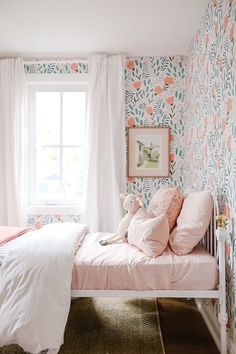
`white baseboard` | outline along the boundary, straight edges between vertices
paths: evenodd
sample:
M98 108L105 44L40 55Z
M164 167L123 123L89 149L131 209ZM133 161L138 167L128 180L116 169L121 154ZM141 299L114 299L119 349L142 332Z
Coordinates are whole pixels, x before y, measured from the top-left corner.
M208 329L212 336L220 352L220 328L217 320L214 313L213 308L211 301L209 301L209 303L204 302L204 300L199 299L195 299L196 304L198 309L202 316L208 328ZM233 343L232 339L228 336L227 340L228 352L230 354L234 354L236 353L235 346L236 348L236 343Z

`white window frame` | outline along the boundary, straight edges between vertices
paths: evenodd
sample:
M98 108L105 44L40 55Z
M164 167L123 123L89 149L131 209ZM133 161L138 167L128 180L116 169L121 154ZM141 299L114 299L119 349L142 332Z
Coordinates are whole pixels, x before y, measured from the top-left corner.
M77 214L81 209L81 201L69 200L71 201L59 200L40 200L35 198L36 184L36 159L34 146L36 142L35 129L36 120L34 96L37 91L45 92L49 91L64 92L86 92L86 97L88 92L88 75L86 74L71 76L73 75L54 75L44 74L37 75L29 74L27 83L28 93L28 146L29 144L28 154L28 214L40 213L49 215L58 213L59 214Z

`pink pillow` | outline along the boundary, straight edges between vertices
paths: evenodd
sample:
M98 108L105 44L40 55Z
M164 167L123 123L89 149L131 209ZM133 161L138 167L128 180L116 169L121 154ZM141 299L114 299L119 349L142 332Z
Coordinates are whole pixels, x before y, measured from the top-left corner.
M183 195L178 187L170 186L162 186L153 196L148 206L147 213L153 216L159 216L166 213L168 219L170 232L171 232L176 223L176 220L180 212L183 200Z
M4 226L0 226L0 245L1 245L20 236L29 231L33 228L29 227L18 227Z
M201 192L194 192L189 194L184 200L182 209L179 216L177 220L177 225L172 232L169 240L171 248L173 252L179 255L184 255L191 252L193 249L199 242L205 234L209 224L212 216L213 204L212 196L210 191L203 191Z
M144 210L140 208L136 213L132 219L128 229L128 242L133 245L137 247L141 250L148 256L152 257L156 257L162 254L166 247L168 242L169 234L169 227L167 218L165 214L163 214L157 217L151 218Z

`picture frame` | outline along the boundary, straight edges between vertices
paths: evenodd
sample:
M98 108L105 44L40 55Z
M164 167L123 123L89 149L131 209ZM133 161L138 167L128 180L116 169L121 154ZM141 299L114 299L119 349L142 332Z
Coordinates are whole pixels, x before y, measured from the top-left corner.
M128 129L128 177L169 177L169 127L133 127Z

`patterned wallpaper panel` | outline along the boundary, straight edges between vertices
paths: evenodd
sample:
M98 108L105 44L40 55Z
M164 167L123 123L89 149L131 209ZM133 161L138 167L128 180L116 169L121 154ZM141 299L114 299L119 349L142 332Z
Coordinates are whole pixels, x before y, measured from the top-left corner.
M27 223L28 225L32 225L34 229L39 229L44 225L52 223L69 222L77 222L77 223L81 222L81 216L79 215L62 215L58 214L52 215L32 214L34 215L27 215Z
M146 206L151 196L162 184L173 184L182 187L182 166L184 154L183 138L184 134L183 114L184 108L184 89L185 67L185 57L176 56L174 57L150 57L128 58L126 62L125 76L126 92L126 115L127 127L147 127L170 126L170 178L128 178L128 191L132 193L140 195L143 199Z
M185 130L185 155L183 172L184 186L187 187L193 185L199 190L212 186L217 193L220 202L221 210L225 212L227 216L233 217L233 222L236 223L236 98L236 0L211 0L199 30L196 34L188 51L186 75L186 96L184 120ZM235 236L233 232L227 244L227 302L229 318L228 327L230 327L232 336L236 334L236 257Z
M58 61L45 63L40 61L33 63L29 63L25 62L24 66L26 74L79 74L88 73L88 64L85 62L74 62L76 63L68 62L56 62Z

